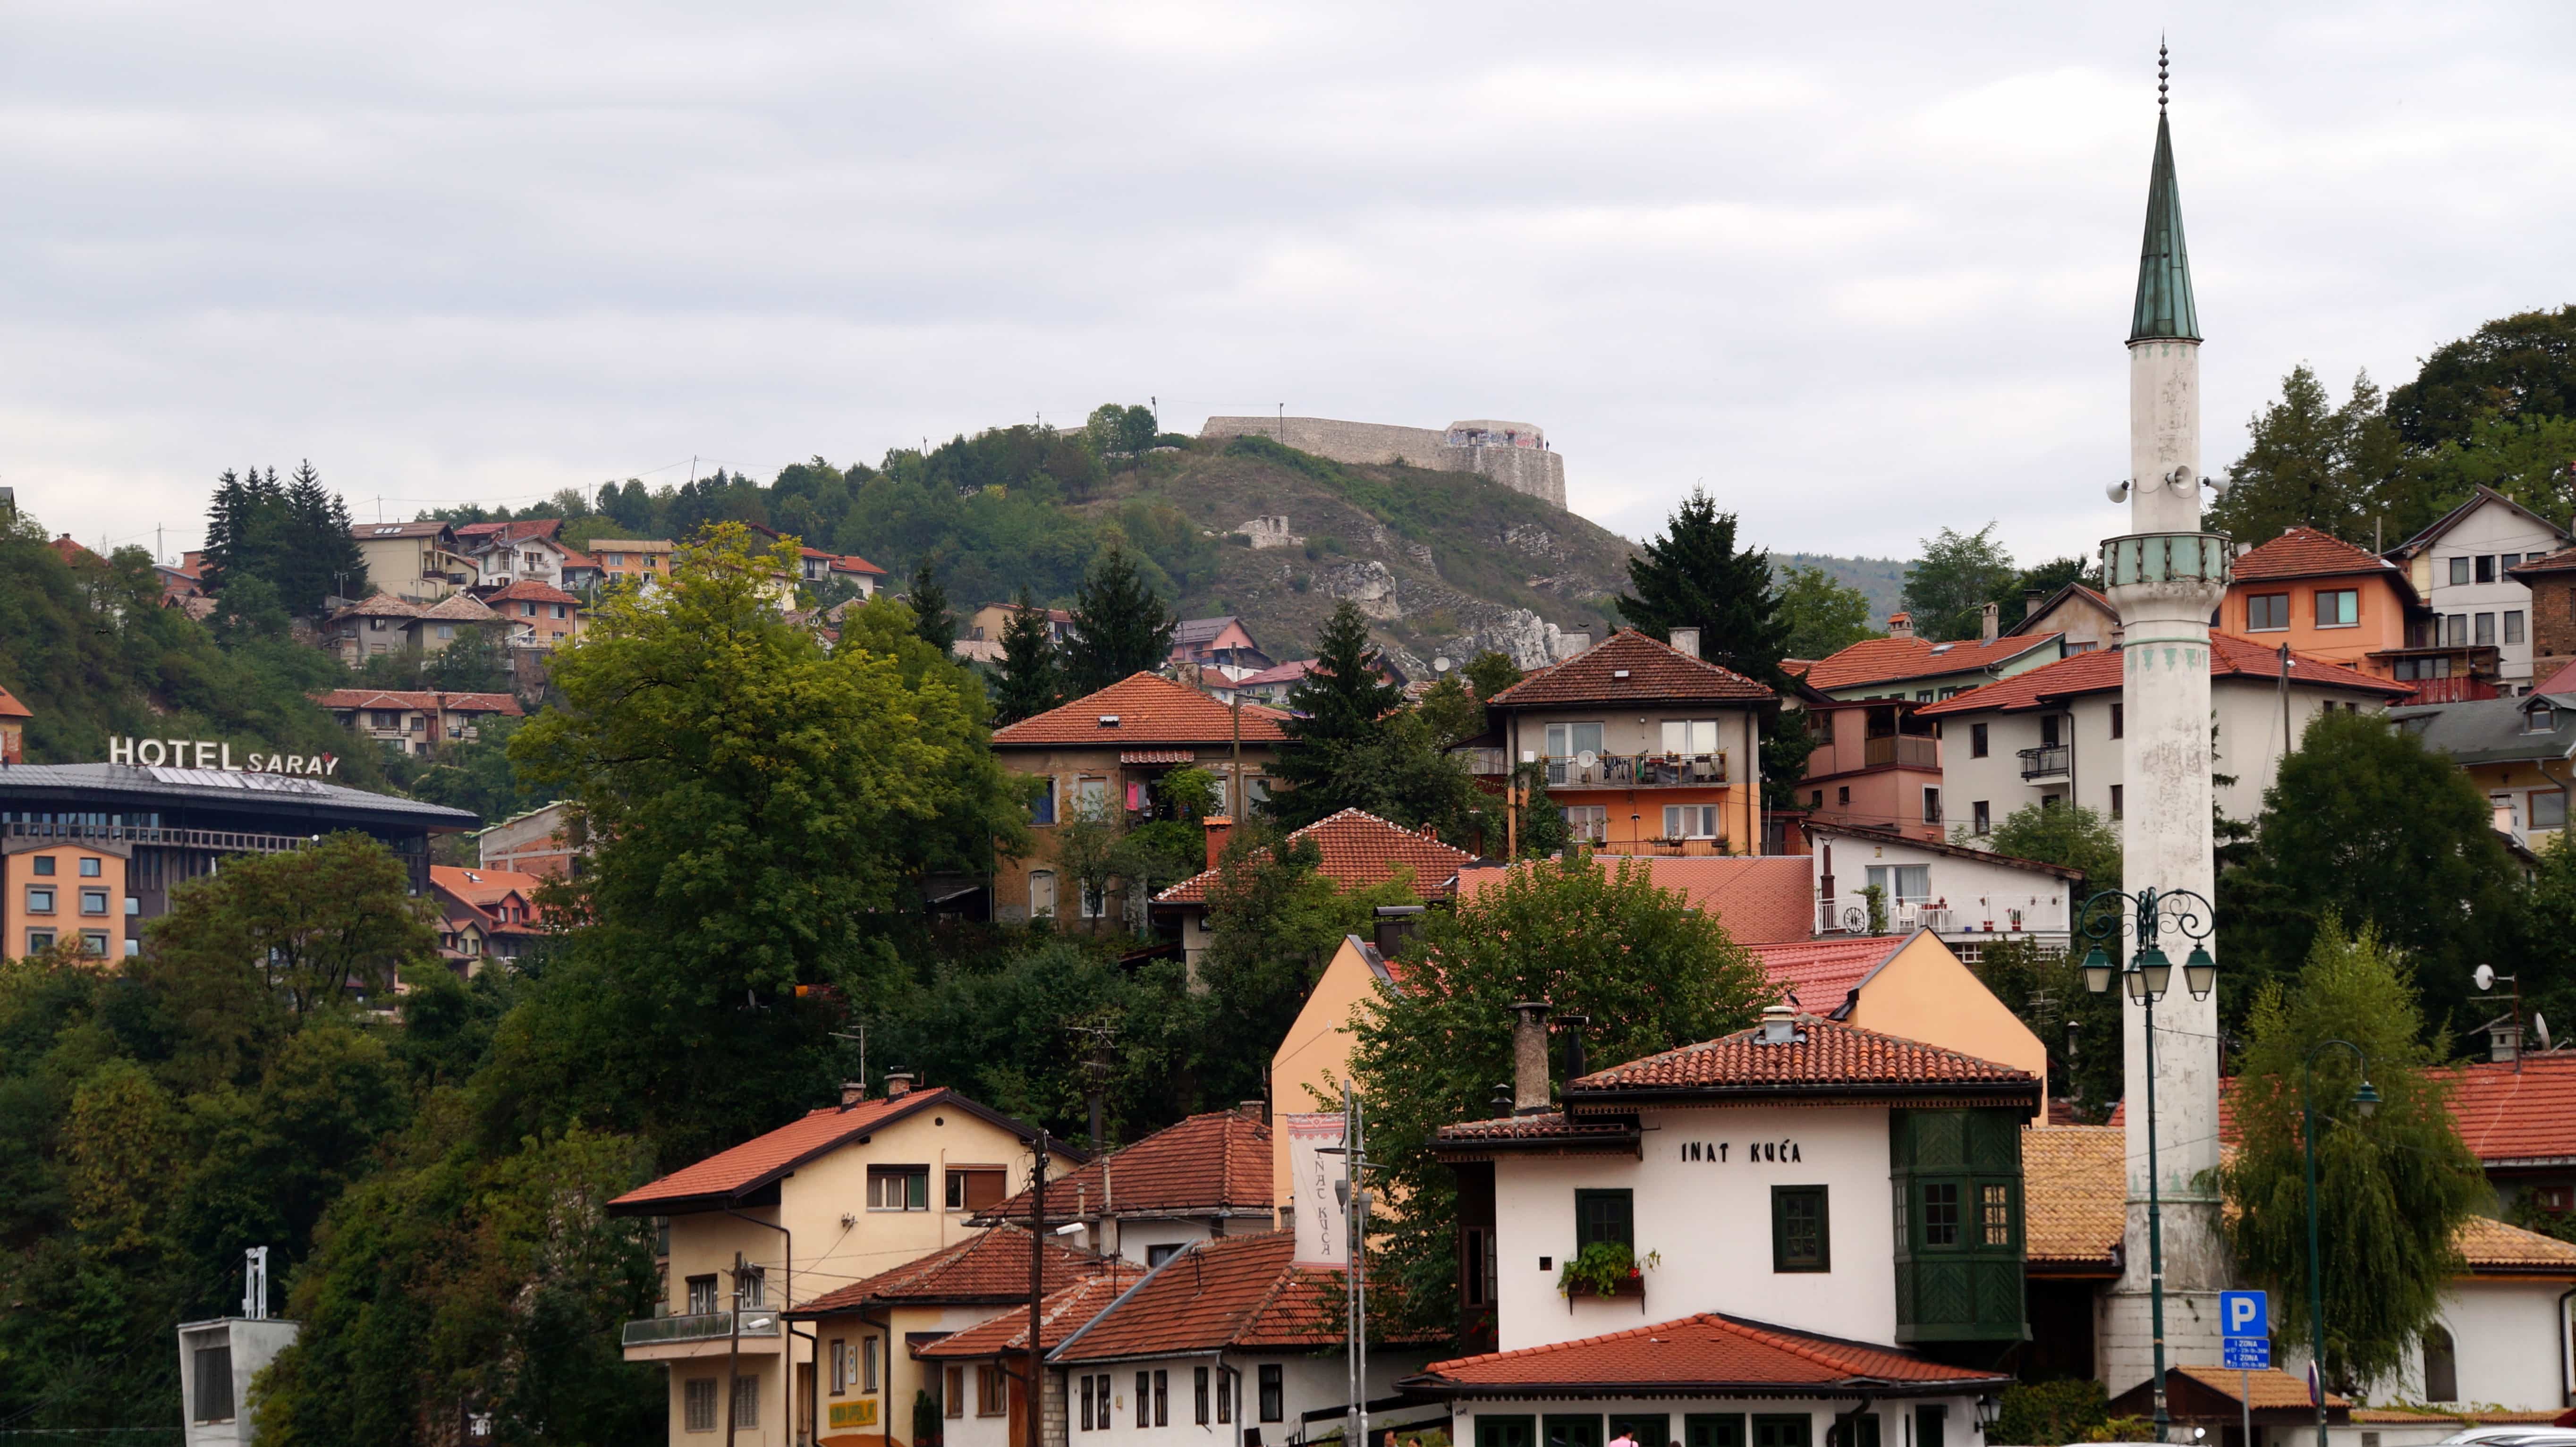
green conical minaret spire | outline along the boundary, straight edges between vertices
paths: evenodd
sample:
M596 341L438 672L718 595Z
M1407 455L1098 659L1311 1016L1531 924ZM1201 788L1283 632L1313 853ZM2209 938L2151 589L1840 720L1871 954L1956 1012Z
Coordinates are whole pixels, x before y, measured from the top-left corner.
M2159 117L2130 341L2173 339L2200 341L2166 113L2167 74L2166 49L2159 45Z

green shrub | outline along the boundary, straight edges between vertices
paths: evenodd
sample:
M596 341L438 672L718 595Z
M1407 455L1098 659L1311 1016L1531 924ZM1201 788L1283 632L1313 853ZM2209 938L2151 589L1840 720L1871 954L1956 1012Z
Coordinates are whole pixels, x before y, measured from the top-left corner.
M2026 1447L2060 1447L2064 1444L2089 1440L2117 1440L2088 1436L2110 1420L2104 1387L2098 1382L2086 1379L2065 1380L2013 1386L2002 1394L2000 1415L1986 1435L1988 1441L2001 1444L2022 1444Z

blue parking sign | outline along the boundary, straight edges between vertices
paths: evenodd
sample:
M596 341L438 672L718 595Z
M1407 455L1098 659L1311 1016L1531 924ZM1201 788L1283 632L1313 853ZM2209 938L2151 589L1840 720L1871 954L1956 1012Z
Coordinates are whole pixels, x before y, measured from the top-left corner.
M2259 1290L2244 1291L2225 1291L2220 1293L2223 1339L2252 1338L2269 1340L2267 1292Z
M2222 1364L2225 1369L2245 1371L2269 1370L2271 1366L2270 1341L2264 1337L2224 1337L2222 1341Z

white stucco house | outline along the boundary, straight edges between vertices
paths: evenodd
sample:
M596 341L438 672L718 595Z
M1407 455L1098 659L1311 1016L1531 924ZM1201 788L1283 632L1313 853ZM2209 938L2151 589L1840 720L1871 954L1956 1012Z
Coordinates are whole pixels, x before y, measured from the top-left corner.
M1812 823L1806 829L1815 857L1816 935L1865 934L1872 923L1864 888L1878 886L1885 931L1930 930L1967 961L1975 962L1984 944L2004 939L2029 939L2062 946L2067 940L2073 910L2088 889L2118 887L2118 880L2089 883L2078 870L1955 844L1913 838L1891 829Z
M2436 616L2443 640L2497 644L2500 681L2520 689L2533 682L2532 589L2509 574L2517 565L2576 545L2576 534L2481 484L2467 500L2385 555L2401 567Z

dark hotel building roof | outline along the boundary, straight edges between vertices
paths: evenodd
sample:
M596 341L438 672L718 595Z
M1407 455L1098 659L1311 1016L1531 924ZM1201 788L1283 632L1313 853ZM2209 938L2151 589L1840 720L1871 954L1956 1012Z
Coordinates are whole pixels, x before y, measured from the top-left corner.
M87 814L184 813L194 819L220 817L263 832L312 834L352 828L392 831L450 832L476 828L480 818L469 811L346 787L323 780L290 775L153 766L87 763L0 766L0 820L43 814Z

